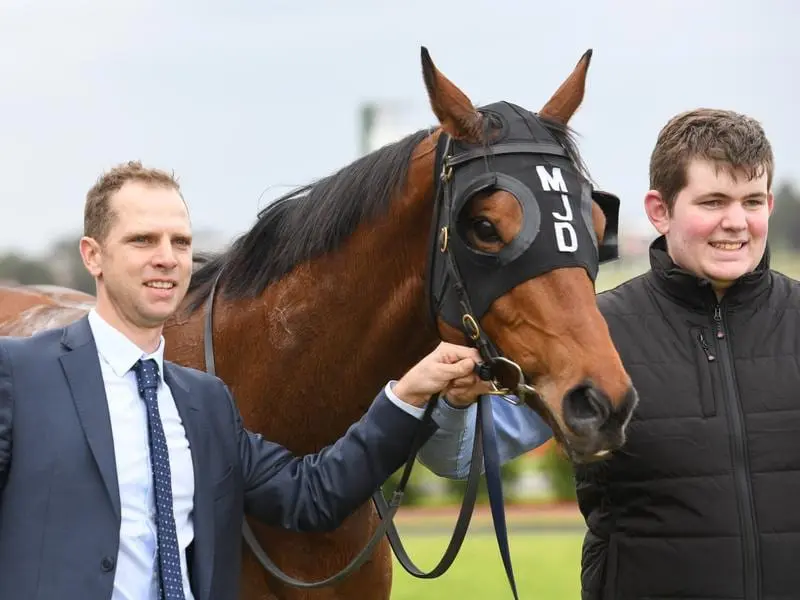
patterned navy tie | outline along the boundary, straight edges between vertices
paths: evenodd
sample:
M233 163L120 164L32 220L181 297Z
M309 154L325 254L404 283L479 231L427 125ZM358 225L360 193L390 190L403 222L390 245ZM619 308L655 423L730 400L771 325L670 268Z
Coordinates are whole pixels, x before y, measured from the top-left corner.
M167 444L159 413L157 400L158 366L155 360L150 359L137 362L132 369L136 372L139 393L146 405L147 410L151 463L155 494L158 552L157 552L160 570L159 588L161 592L158 597L167 600L185 600L182 582L180 558L174 517L170 467Z

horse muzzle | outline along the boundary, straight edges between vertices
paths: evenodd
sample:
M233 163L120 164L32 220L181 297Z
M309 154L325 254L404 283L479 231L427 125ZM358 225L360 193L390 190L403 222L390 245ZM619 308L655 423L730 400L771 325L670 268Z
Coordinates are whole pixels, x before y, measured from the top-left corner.
M625 444L625 430L638 400L638 395L633 387L628 388L620 403L614 404L604 391L588 382L575 386L567 392L563 400L563 419L572 458L578 462L585 462L605 458Z

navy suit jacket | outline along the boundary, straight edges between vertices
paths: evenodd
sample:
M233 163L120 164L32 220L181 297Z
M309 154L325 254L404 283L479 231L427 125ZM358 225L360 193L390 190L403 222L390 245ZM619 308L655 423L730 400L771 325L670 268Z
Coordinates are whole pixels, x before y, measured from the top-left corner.
M47 331L28 338L0 338L0 598L19 600L108 600L111 596L119 542L120 504L110 421L98 354L86 317L65 328ZM192 452L195 479L194 518L195 535L190 560L191 584L197 600L238 599L244 511L269 524L300 531L333 529L406 461L414 438L422 427L427 440L436 425L422 422L398 408L381 392L365 416L337 442L318 453L297 458L286 449L244 429L227 387L215 376L164 361L164 377L173 394Z

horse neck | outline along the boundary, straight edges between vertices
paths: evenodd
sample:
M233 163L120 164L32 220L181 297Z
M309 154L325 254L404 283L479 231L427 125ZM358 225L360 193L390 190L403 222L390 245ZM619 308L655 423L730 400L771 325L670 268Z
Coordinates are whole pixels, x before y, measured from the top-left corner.
M428 316L424 283L433 201L433 155L414 158L409 174L408 194L395 200L389 213L380 221L362 225L337 252L303 264L272 285L256 300L230 302L219 300L215 316L215 351L219 374L234 391L247 426L296 451L310 451L333 441L366 411L378 391L391 379L397 379L435 345L437 338Z

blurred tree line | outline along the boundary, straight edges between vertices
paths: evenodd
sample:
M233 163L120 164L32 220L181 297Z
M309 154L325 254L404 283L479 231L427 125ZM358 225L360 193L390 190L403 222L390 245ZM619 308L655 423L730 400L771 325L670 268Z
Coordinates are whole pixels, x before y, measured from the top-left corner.
M78 242L81 236L70 236L54 242L43 258L36 258L13 252L0 255L0 281L7 280L23 284L49 284L60 285L93 294L95 290L94 280L85 268L78 250Z
M782 183L775 187L775 204L769 227L769 236L771 249L792 252L800 252L800 189L789 183Z

